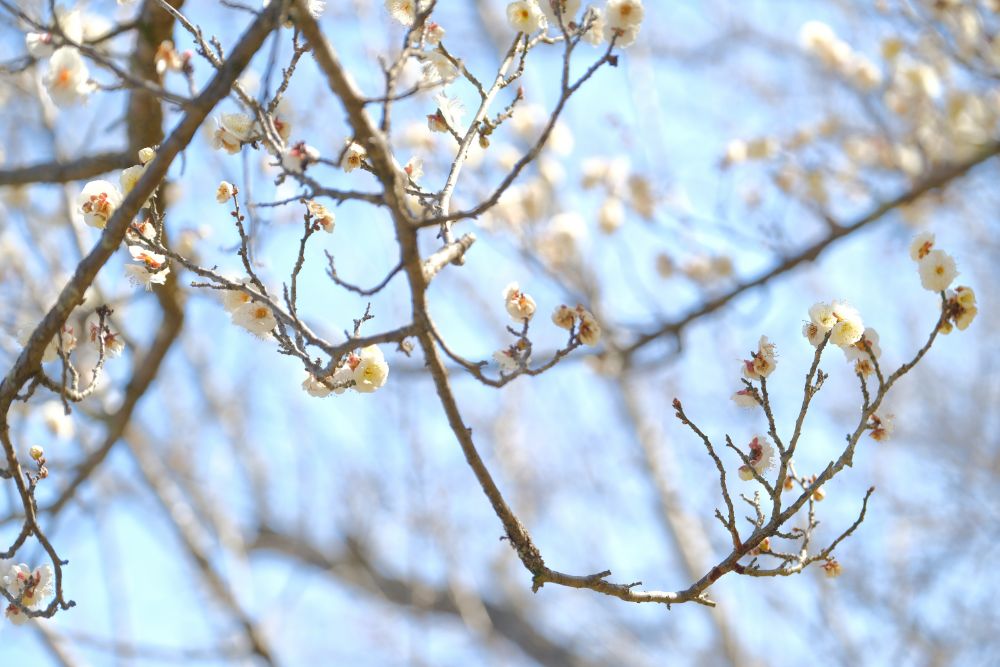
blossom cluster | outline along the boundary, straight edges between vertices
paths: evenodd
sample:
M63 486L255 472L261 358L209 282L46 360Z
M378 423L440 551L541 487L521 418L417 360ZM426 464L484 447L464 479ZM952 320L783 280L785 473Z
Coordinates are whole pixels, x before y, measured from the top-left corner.
M546 30L550 25L557 30L578 28L582 30L584 38L593 45L614 41L617 46L626 47L634 43L644 16L643 0L608 0L604 8L590 7L581 18L582 23L578 24L576 18L581 6L581 0L516 0L507 5L507 20L511 28L517 32L529 35Z
M978 313L975 294L971 287L957 286L954 290L950 288L958 274L955 260L947 252L935 248L935 235L929 232L922 232L914 237L910 245L910 256L917 264L922 285L925 289L944 294L946 300L945 319L941 328L941 333L950 333L953 326L964 331L971 323Z
M743 481L748 481L754 478L755 474L761 475L773 466L774 462L775 448L767 436L761 435L755 435L748 444L749 454L747 457L749 463L741 465L738 471L739 476Z
M325 397L332 393L341 394L349 387L360 393L372 393L385 385L389 374L389 367L380 348L375 345L369 345L356 352L351 352L342 363L331 373L320 378L309 372L301 387L310 395L316 397Z
M25 564L11 565L2 579L2 584L7 593L19 601L22 607L34 611L43 609L54 592L54 577L52 567L48 564L32 570ZM29 618L20 607L12 603L7 605L5 612L6 618L16 625L24 624Z
M508 284L503 291L504 304L508 314L513 321L524 326L524 332L515 343L494 353L493 357L503 373L512 373L529 362L530 346L526 339L527 326L537 310L535 299L520 289L518 282ZM558 327L571 332L571 339L580 344L595 346L599 343L601 336L601 328L593 314L581 305L572 308L564 304L557 307L551 315L552 322Z

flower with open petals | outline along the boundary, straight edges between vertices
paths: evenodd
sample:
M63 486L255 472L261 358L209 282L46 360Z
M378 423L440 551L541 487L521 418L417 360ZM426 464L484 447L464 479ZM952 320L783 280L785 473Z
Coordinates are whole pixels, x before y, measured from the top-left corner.
M52 55L49 61L49 72L44 76L43 82L53 102L59 107L65 107L73 105L81 101L93 91L94 87L89 81L89 71L78 50L72 47L65 46L56 50Z
M86 224L100 229L104 228L117 207L121 204L123 197L118 188L108 181L97 180L86 183L78 198L78 205Z
M254 120L245 113L223 113L216 120L217 126L213 136L213 148L225 150L228 154L235 154L239 152L243 144L251 141L254 137Z
M517 0L507 5L507 20L512 29L520 33L531 34L546 28L546 19L541 9L535 0Z
M918 268L922 286L928 290L936 292L943 291L949 287L958 273L954 259L947 253L941 250L929 250L918 263Z
M367 154L365 149L359 144L351 142L345 151L341 163L341 168L346 172L350 172L362 166L365 158Z
M600 340L602 332L601 328L593 314L581 305L577 305L576 312L579 319L578 332L578 336L581 343L590 346L596 346Z
M370 345L361 349L359 362L353 370L353 378L355 382L354 389L361 393L371 393L385 385L389 374L389 368L380 349L375 345Z
M505 306L508 313L515 322L523 322L531 319L537 307L533 298L521 291L517 283L513 282L508 285L504 291Z
M242 327L258 338L266 338L277 325L277 321L269 307L262 303L251 301L233 310L231 318L233 323Z

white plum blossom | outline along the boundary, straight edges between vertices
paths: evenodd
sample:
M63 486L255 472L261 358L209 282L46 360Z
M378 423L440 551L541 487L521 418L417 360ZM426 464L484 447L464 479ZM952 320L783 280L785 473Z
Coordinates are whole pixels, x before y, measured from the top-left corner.
M333 233L335 225L335 217L334 213L330 211L322 204L313 200L310 200L306 202L308 213L312 216L313 224L327 233Z
M155 150L151 147L144 147L138 151L138 157L140 164L145 165L152 161L155 158L156 154Z
M147 291L151 290L154 284L164 284L170 272L169 266L166 266L166 258L162 255L156 253L139 246L129 246L130 253L137 264L129 264L125 266L126 275L131 283L137 287L142 287Z
M759 340L757 352L752 353L752 359L743 361L743 373L744 377L750 380L757 380L767 377L774 369L776 365L775 354L775 345L769 342L768 337L762 335Z
M119 356L124 351L125 341L121 335L113 332L105 325L102 331L98 318L89 322L89 337L92 344L99 350L102 343L104 347L104 353L107 358L114 358Z
M78 103L93 91L94 87L89 81L89 71L83 59L76 48L65 46L56 50L52 55L49 61L49 70L45 76L43 82L54 104L59 107L66 107Z
M596 319L590 311L586 310L582 305L578 305L576 309L576 313L579 319L578 332L578 337L581 343L592 347L597 345L601 337L602 331Z
M36 59L40 59L50 56L53 52L53 34L46 32L28 32L25 36L25 44L29 54Z
M418 9L417 4L417 0L385 0L385 5L388 12L391 17L402 25L408 27L413 24Z
M731 398L737 406L745 408L753 408L758 406L758 403L754 396L752 391L748 389L744 389L736 392L731 396Z
M145 171L145 165L134 165L123 170L119 179L121 187L121 192L123 196L128 195L135 186ZM151 198L147 198L145 202L140 206L145 209L150 206Z
M582 38L593 46L597 46L603 43L606 26L606 22L602 10L596 7L591 7L588 14L594 18L584 18L590 21L586 31Z
M833 326L830 337L830 342L842 348L856 343L862 336L865 330L860 314L856 309L844 302L835 301L832 305L832 312L837 321Z
M439 45L446 33L445 29L437 23L433 22L429 22L425 24L424 31L424 37L426 42L430 45L435 46Z
M299 174L304 172L308 167L319 159L320 155L319 151L315 148L303 142L298 142L287 148L282 152L281 163L283 168L289 172Z
M965 286L957 286L953 292L949 290L948 309L949 315L958 329L964 331L972 322L978 312L975 294L972 288Z
M934 248L935 236L932 232L921 232L915 236L911 242L909 249L910 257L915 261L920 261Z
M748 457L749 465L745 464L740 466L738 471L741 479L748 481L754 478L754 471L757 475L761 475L773 466L774 460L775 450L773 445L767 437L763 435L755 435L748 446L750 451Z
M277 321L269 307L262 303L255 302L251 300L232 311L231 319L234 324L242 327L258 338L266 338L277 325Z
M359 144L353 142L348 145L341 161L341 168L346 172L350 172L361 167L367 154L365 149Z
M606 19L607 23L611 28L623 30L638 27L642 22L644 15L644 8L641 0L608 0L606 8Z
M108 181L97 180L86 183L78 198L77 203L87 225L100 229L104 228L117 207L121 204L123 197L118 188Z
M502 374L509 374L515 372L520 366L520 355L515 347L509 347L494 352L493 359L497 363Z
M531 34L543 29L547 26L545 15L535 0L517 0L508 4L506 12L508 23L518 33Z
M536 305L534 299L519 289L518 283L512 281L504 290L505 307L510 317L516 322L524 322L530 320L536 310Z
M413 183L417 183L422 177L424 172L423 167L423 159L415 156L411 158L404 167L404 171L408 177Z
M51 565L45 565L31 571L26 564L11 565L1 581L8 595L20 600L21 606L34 611L43 609L54 594L54 574ZM28 617L20 607L11 603L6 607L5 615L13 624L18 625L25 623Z
M438 107L435 113L427 116L429 129L438 132L447 132L459 128L464 111L464 107L458 98L450 98L444 95L439 95L435 97Z
M422 62L423 78L425 84L429 85L442 84L446 85L454 81L459 76L459 68L445 55L439 51L433 51L425 54Z
M353 369L354 389L361 393L371 393L385 385L389 372L389 368L380 349L375 345L370 345L361 349L360 356L356 365Z
M235 191L233 185L226 181L221 181L217 188L215 197L217 202L221 204L225 203L233 197Z
M228 154L235 154L239 152L243 144L252 140L254 135L254 120L245 113L223 113L216 120L217 126L213 136L213 148L225 150Z
M559 26L559 20L556 13L557 6L561 13L563 25L568 26L573 21L581 6L581 0L538 0L538 6L550 25L557 27Z
M575 310L564 304L559 306L553 311L552 318L553 323L558 327L568 330L572 329L576 322L577 315Z
M306 377L302 384L302 388L311 396L320 398L328 396L333 390L333 385L332 376L326 376L322 381L312 374L307 372Z
M958 274L954 259L948 254L941 250L931 250L917 263L922 286L927 290L938 292L946 290Z

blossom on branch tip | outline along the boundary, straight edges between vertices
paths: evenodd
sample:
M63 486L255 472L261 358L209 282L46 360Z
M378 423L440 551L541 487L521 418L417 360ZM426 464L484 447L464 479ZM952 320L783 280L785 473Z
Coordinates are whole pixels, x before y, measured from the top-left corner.
M436 112L427 116L428 123L428 127L431 131L438 132L447 132L450 130L456 130L460 125L462 117L464 114L464 108L460 101L456 98L449 98L443 95L438 95L435 99L438 106Z
M918 268L922 286L928 290L936 292L943 291L948 288L958 273L954 259L948 254L941 250L929 250L918 263Z
M910 258L916 261L920 261L934 248L935 236L932 232L921 232L915 236L911 242L909 249Z
M51 565L45 565L31 571L26 564L11 565L7 573L3 576L2 583L7 593L20 601L22 607L35 611L44 608L54 593L54 574ZM5 611L6 618L16 625L20 625L26 622L28 617L20 607L14 604L8 604Z
M140 164L145 165L152 161L156 155L155 149L151 147L145 147L140 149L137 154Z
M128 195L142 176L145 170L145 165L134 165L123 170L120 175L119 179L121 187L121 192L123 197ZM150 204L151 196L140 206L143 208L148 208Z
M840 576L842 572L842 565L835 559L831 558L824 563L822 567L825 575L829 578L836 578Z
M549 24L555 27L559 27L559 20L556 13L558 11L561 13L562 23L568 28L581 7L581 0L538 0L538 6Z
M459 68L443 53L439 51L432 51L424 55L422 65L424 83L428 85L433 85L440 84L447 85L454 81L459 75Z
M308 212L312 219L314 226L328 233L333 233L335 224L335 215L322 204L313 200L310 200L306 202Z
M306 379L302 382L302 387L310 396L322 398L328 396L333 390L332 376L326 376L322 381L311 373L307 373Z
M213 148L222 149L231 155L239 152L243 144L253 140L254 120L245 113L223 113L216 120L217 126L213 136Z
M516 322L523 322L531 319L535 312L536 308L536 304L533 298L523 292L519 288L518 283L512 282L504 289L504 293L505 308L512 319Z
M303 142L297 142L283 151L281 161L283 168L292 173L303 173L308 167L319 159L320 155L317 149Z
M361 393L371 393L385 385L389 374L389 368L380 349L375 345L370 345L361 349L357 366L353 369L354 389Z
M578 305L576 309L577 315L579 319L578 332L578 337L581 343L592 347L597 345L601 337L602 331L596 319L590 311L586 310L582 305Z
M215 198L218 203L223 204L225 203L233 197L235 193L235 189L233 185L226 181L221 181L217 188Z
M759 406L752 390L748 389L744 389L734 393L731 398L737 406L745 408L753 408Z
M584 23L586 30L583 34L583 39L593 46L597 46L603 43L606 24L602 10L596 7L591 7L584 17Z
M957 286L954 291L949 290L946 306L946 314L949 320L960 330L965 330L971 323L978 313L975 294L971 287L964 286Z
M875 440L881 442L888 440L893 433L895 425L894 420L894 416L891 414L881 415L873 414L870 418L868 427L871 431L869 435Z
M518 370L521 366L522 360L525 365L530 361L516 345L516 344L496 351L492 356L494 360L498 365L502 374L511 374Z
M100 229L104 228L117 207L121 204L123 198L121 192L112 183L102 180L87 182L77 199L77 203L87 225Z
M644 8L641 0L608 0L606 8L606 20L609 27L622 30L638 27L641 23L644 17Z
M385 5L388 12L391 17L402 25L408 27L412 25L415 19L418 9L417 4L417 0L385 0Z
M434 22L427 22L424 27L424 38L427 43L433 46L438 46L444 37L446 32L442 26Z
M170 271L169 266L166 266L166 257L139 246L129 246L129 251L133 258L139 264L129 264L125 266L126 275L131 283L137 287L142 287L147 291L151 290L154 284L164 284Z
M753 437L748 446L750 451L747 457L749 465L745 464L741 466L738 471L740 478L746 481L754 478L754 471L758 475L762 475L773 465L775 451L773 445L767 437L763 435L757 435Z
M532 34L545 28L547 24L545 16L535 0L517 0L508 4L506 12L509 25L517 32L527 34Z
M341 161L341 168L346 172L350 172L362 166L365 158L367 154L365 148L358 144L353 142L348 145Z
M262 303L250 301L232 311L231 319L233 323L244 328L255 336L262 339L267 337L277 325L277 321L270 308Z
M91 93L95 88L89 81L89 71L78 50L72 47L65 46L56 50L52 55L49 61L49 70L45 76L43 82L54 104L59 107L66 107L77 103Z
M759 340L757 352L751 352L751 359L743 361L743 374L746 379L751 380L757 380L767 377L774 369L776 365L775 354L775 345L769 342L768 337L762 335Z
M559 306L553 311L552 320L555 325L566 330L571 330L575 324L577 315L575 310L564 304Z

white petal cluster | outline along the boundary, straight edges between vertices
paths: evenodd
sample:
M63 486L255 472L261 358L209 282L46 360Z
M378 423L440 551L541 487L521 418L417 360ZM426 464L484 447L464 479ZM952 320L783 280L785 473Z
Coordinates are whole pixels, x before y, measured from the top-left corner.
M121 203L123 198L122 193L112 183L102 180L97 180L86 183L78 198L77 203L86 224L96 228L103 229L106 225L108 220Z
M361 167L367 154L365 149L359 144L351 142L345 151L341 163L341 168L346 172L350 172Z
M504 289L503 296L504 294L505 307L510 317L516 322L524 322L530 320L536 311L536 304L533 298L520 290L518 283L512 282Z
M766 435L756 435L749 444L749 456L748 454L749 465L745 464L741 466L738 471L741 479L748 481L754 478L754 471L758 475L762 475L774 464L775 448Z
M135 286L150 290L154 284L164 284L171 270L166 264L166 257L136 245L132 245L127 248L136 264L126 264L125 269L126 275L131 283Z
M309 200L306 204L314 225L328 233L333 233L335 225L335 215L322 204L313 200Z
M361 393L372 393L386 384L389 372L389 368L380 349L375 345L370 345L361 349L359 360L353 369L354 389Z
M283 150L281 158L281 164L284 169L291 173L301 174L312 164L316 162L320 156L319 150L303 142L299 142Z
M54 104L59 107L67 107L76 104L84 99L95 89L89 80L89 71L83 59L76 48L65 46L56 50L52 55L49 61L49 69L43 80L46 89Z
M929 291L940 292L946 290L954 280L958 273L955 261L949 254L942 250L931 250L917 263L922 286Z
M814 347L818 346L829 332L830 342L842 348L853 345L860 340L865 330L860 314L857 310L844 302L836 301L832 303L816 303L809 309L810 321L803 325L803 334Z
M417 4L417 0L386 0L385 5L388 12L391 17L402 25L408 27L413 24L418 9Z
M540 30L544 30L547 24L545 15L535 0L517 0L507 5L507 20L512 29L519 33L532 34Z
M644 15L644 8L641 0L608 0L604 15L604 39L609 42L614 38L616 46L623 48L630 46L634 43L639 31Z
M242 113L225 113L216 118L216 129L213 135L213 148L224 150L231 155L239 152L243 144L254 139L254 121L249 115Z
M561 13L562 21L563 25L568 27L570 23L574 21L576 15L579 11L581 4L581 0L538 0L538 5L541 11L547 20L548 24L558 28L559 24L559 19L556 14L556 10Z
M226 181L221 181L217 188L215 198L218 203L223 204L230 200L233 196L235 191L233 185Z
M750 359L743 361L743 374L746 379L751 380L759 380L766 377L772 373L776 366L775 351L775 345L769 341L768 337L762 335L759 340L757 351L752 353Z
M30 610L39 610L44 608L54 593L54 574L51 565L42 566L31 571L26 564L12 565L2 579L2 584L9 595L20 600L22 606ZM5 611L6 618L17 626L24 623L30 618L17 606L13 604L8 604Z

